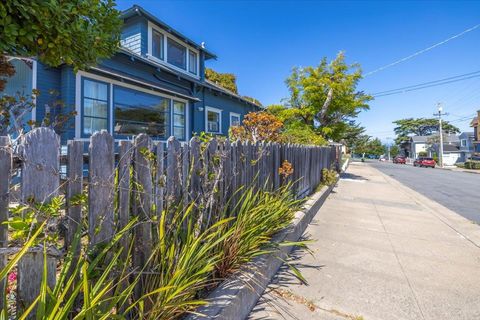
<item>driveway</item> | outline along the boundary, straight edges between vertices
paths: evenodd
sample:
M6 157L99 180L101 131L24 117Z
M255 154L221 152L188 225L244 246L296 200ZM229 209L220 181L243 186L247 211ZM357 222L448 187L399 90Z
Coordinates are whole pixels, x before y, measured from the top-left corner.
M480 174L452 171L448 170L414 167L410 165L401 165L376 161L366 162L384 173L425 196L437 202L470 220L480 223Z
M407 187L365 163L353 163L306 230L305 238L313 240L309 245L310 252L294 251L289 262L299 270L308 283L302 283L289 268L284 266L273 279L250 316L250 320L271 319L324 320L465 320L480 319L480 226ZM423 175L436 174L436 170L425 169ZM394 170L415 170L402 167Z

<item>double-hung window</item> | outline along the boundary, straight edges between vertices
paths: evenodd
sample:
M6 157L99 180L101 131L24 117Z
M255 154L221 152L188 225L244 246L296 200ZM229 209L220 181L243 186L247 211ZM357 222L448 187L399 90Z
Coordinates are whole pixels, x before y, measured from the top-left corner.
M173 101L173 136L180 140L185 140L185 131L186 115L185 117L186 109L186 104L183 102L177 101Z
M174 40L170 38L167 38L167 62L175 66L184 70L188 69L187 68L187 48Z
M208 133L217 133L217 134L221 133L221 110L219 109L214 108L210 107L206 107L206 128Z
M145 133L149 135L153 138L163 139L167 139L170 134L170 99L114 85L114 134L122 136L130 136Z
M240 121L240 114L234 113L230 113L230 126L240 126L241 122Z
M85 78L83 80L82 104L83 110L83 135L90 135L97 131L104 129L108 129L108 120L109 98L109 85L106 83Z
M164 59L164 38L163 34L155 30L152 30L152 55L156 58L162 60Z
M193 74L197 75L197 60L198 62L197 54L194 52L190 50L189 51L189 72Z

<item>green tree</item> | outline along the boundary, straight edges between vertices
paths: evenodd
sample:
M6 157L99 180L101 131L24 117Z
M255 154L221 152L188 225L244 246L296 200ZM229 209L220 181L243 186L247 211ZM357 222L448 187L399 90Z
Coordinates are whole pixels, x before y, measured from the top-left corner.
M368 136L364 135L361 135L354 150L355 154L369 155L380 156L384 154L386 154L386 149L379 138L372 139Z
M230 91L236 94L238 94L238 89L236 83L236 77L234 74L230 73L220 73L210 68L206 68L205 71L205 76L209 81L213 82Z
M34 56L49 66L58 66L62 64L73 65L76 69L84 68L96 63L97 59L109 57L115 53L118 47L121 25L120 12L115 9L115 2L111 0L53 0L49 1L39 0L5 0L0 3L0 31L2 38L0 45L0 52L7 55Z
M390 155L392 158L395 157L400 154L400 147L399 149L398 145L393 145L391 146L390 147Z
M420 135L422 136L431 135L438 132L439 126L438 119L432 118L408 118L404 119L397 120L392 123L396 125L394 131L397 136L396 141L395 139L396 144L400 144L409 140L411 135ZM442 125L444 133L458 133L461 131L457 127L451 124L447 121L443 121Z
M287 86L290 92L290 96L287 102L288 106L287 110L289 118L295 118L301 121L322 133L324 137L339 141L342 138L342 134L346 131L352 118L357 117L360 111L369 109L368 103L372 97L357 89L358 82L362 78L360 68L357 64L352 65L346 64L344 54L340 52L334 60L329 63L326 58L322 59L319 65L314 67L294 68L291 74L286 81Z
M283 122L282 141L290 143L308 144L321 145L326 145L328 142L316 129L295 117L291 117L290 109L282 105L272 105L267 107L267 112L273 114Z

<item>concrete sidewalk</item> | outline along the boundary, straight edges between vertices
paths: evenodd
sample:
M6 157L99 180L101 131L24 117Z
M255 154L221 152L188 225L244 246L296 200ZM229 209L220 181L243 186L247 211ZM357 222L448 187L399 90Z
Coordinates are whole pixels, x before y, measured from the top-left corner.
M290 263L301 271L309 284L302 284L288 267L283 267L269 286L252 313L249 319L344 319L357 320L430 319L435 320L480 319L480 227L433 201L408 188L365 163L352 163L348 170L306 231L305 237L316 241L309 245L312 254L299 250L294 252Z

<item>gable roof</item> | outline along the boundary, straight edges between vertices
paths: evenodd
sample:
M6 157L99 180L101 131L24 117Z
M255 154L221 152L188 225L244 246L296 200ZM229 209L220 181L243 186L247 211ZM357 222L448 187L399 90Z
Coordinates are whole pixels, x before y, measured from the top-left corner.
M435 137L437 135L433 134L435 135L419 136L413 136L411 137L411 141L415 143L427 143L429 139L431 139ZM448 135L444 135L444 138L445 142L457 142L459 141L459 137L456 135L446 134Z
M193 47L205 53L205 59L212 59L210 58L216 59L217 57L216 55L208 50L202 45L197 43L184 35L156 17L138 5L134 5L128 9L127 9L122 12L121 16L124 20L138 15L143 16L147 19L183 41Z

